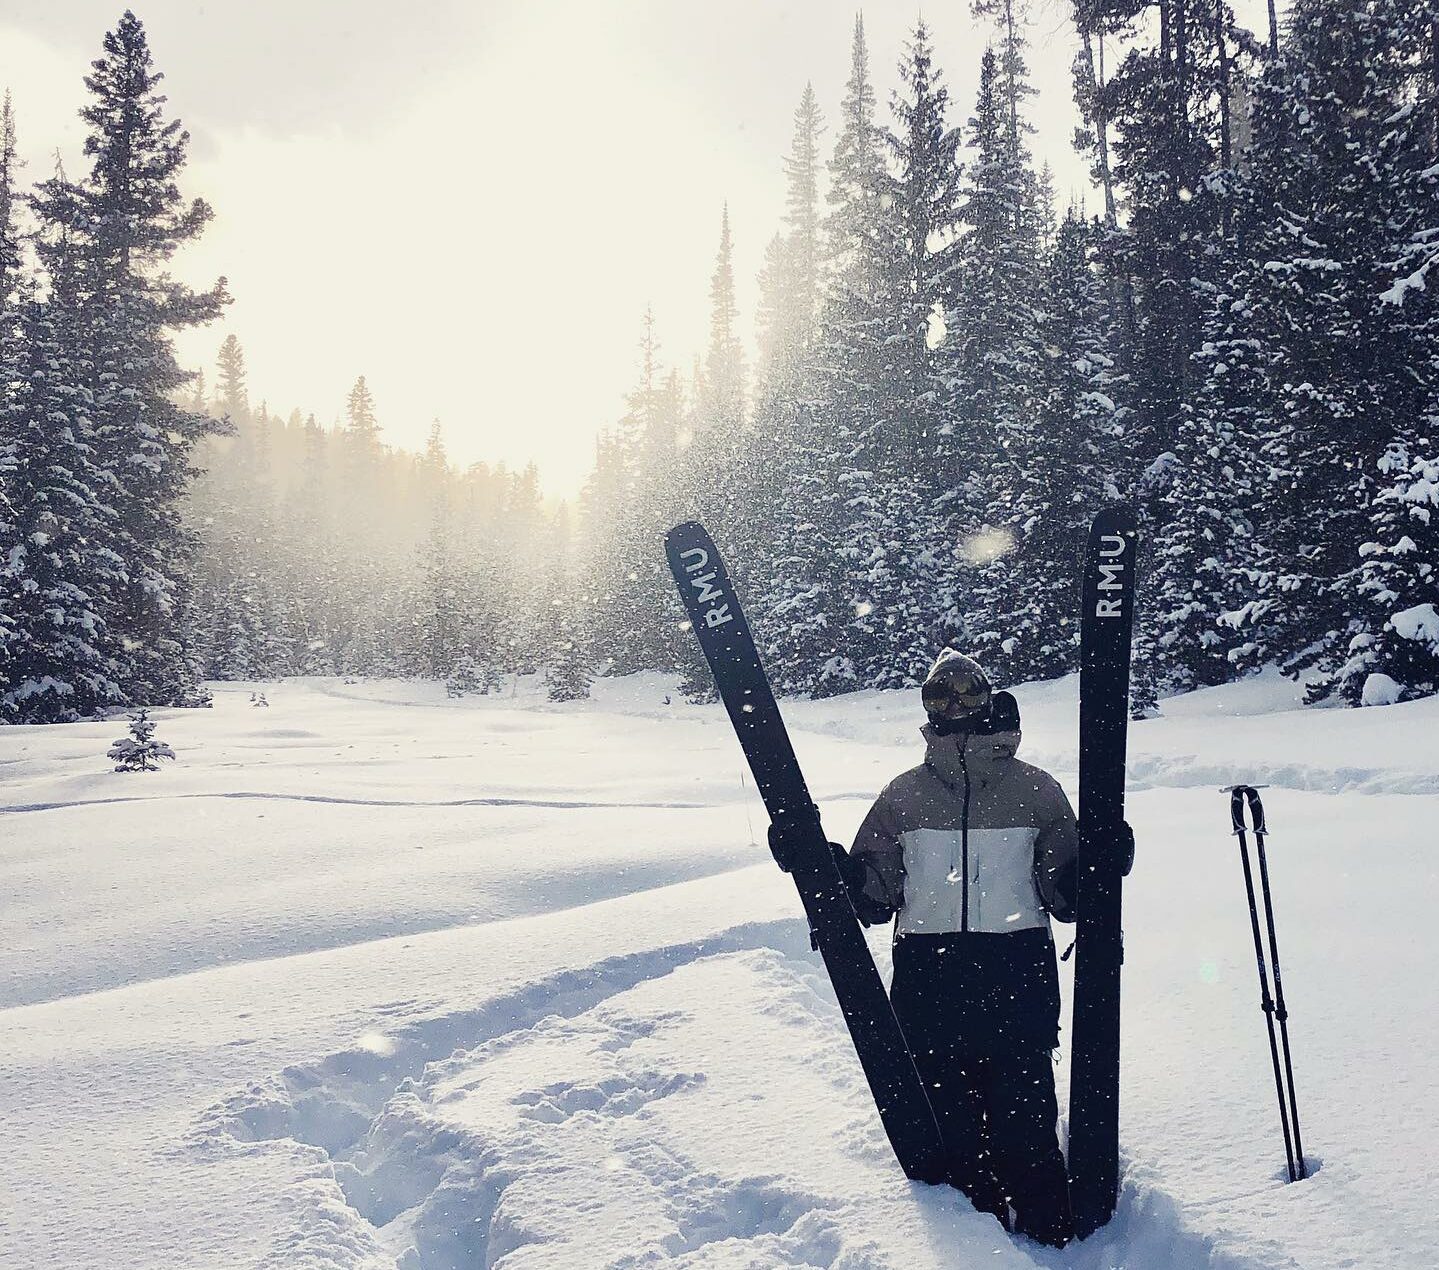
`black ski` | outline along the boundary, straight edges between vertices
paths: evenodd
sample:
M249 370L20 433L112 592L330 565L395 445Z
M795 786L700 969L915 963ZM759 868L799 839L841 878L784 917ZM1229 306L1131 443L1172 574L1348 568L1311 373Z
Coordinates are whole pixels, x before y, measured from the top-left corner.
M1077 1236L1083 1238L1111 1219L1117 1201L1120 1046L1120 974L1123 957L1121 914L1123 860L1122 833L1137 534L1134 512L1125 506L1103 509L1093 522L1088 543L1082 593L1080 697L1078 926L1074 989L1069 1117L1069 1167Z
M809 921L813 941L823 959L885 1129L902 1170L912 1179L934 1183L946 1180L944 1148L937 1123L830 850L736 594L712 539L701 525L690 521L671 530L666 537L667 560L771 820L803 828L792 873Z

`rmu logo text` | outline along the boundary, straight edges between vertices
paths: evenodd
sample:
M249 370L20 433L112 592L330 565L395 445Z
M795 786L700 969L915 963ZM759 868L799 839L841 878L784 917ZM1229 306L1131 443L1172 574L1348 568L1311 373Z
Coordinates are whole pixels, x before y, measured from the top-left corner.
M698 604L711 606L704 611L704 622L711 630L733 620L733 616L723 598L723 592L712 586L717 575L714 569L702 573L710 563L708 553L700 548L693 548L682 553L680 557L691 584L698 592Z
M1105 535L1100 539L1098 595L1095 608L1095 618L1120 618L1123 614L1124 573L1127 567L1125 556L1128 543L1123 535Z

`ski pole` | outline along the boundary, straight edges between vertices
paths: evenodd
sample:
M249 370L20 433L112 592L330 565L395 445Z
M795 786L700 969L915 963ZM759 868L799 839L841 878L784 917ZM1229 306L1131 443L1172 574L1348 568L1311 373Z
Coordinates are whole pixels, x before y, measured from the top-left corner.
M1264 832L1263 808L1257 792L1252 786L1231 786L1231 817L1234 835L1238 837L1261 990L1261 1007L1265 1017L1286 1154L1288 1177L1291 1182L1297 1180L1294 1151L1275 1026L1275 1003L1271 994L1249 854L1245 807L1247 798L1254 821L1256 836Z
M1298 1179L1307 1178L1307 1170L1303 1154L1287 1024L1288 1014L1284 997L1266 856L1267 826L1262 802L1256 788L1249 787L1245 794L1254 824L1254 832L1274 982L1275 1017L1279 1026Z

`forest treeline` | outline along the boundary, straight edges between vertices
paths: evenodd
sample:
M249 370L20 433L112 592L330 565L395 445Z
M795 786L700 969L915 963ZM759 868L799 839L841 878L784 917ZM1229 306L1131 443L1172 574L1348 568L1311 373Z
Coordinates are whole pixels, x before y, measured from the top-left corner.
M739 569L770 668L786 691L818 693L910 684L945 642L974 653L1004 682L1060 675L1076 666L1078 551L1093 510L1118 497L1139 506L1144 537L1135 707L1272 664L1309 681L1311 696L1380 703L1431 693L1439 682L1439 307L1439 23L1430 0L1298 0L1259 33L1241 28L1224 2L1083 0L1075 5L1074 93L1084 121L1075 143L1092 162L1097 206L1056 211L1046 172L1031 152L1022 0L976 0L976 16L994 23L971 110L950 98L923 24L914 29L887 111L880 108L859 21L849 80L825 151L820 108L807 89L796 112L786 220L769 247L761 287L758 364L743 365L725 224L714 278L712 340L687 393L658 367L649 325L631 412L607 440L593 483L596 575L609 563L602 651L624 668L666 664L674 654L673 612L654 545L663 526L690 509L707 516Z
M916 26L884 105L858 19L844 99L826 107L805 87L795 113L785 218L767 247L751 346L736 298L729 208L720 217L706 350L666 366L653 313L642 317L636 382L574 509L542 500L537 472L449 463L438 424L423 456L387 448L366 382L355 383L338 427L253 404L238 340L225 340L211 391L176 364L169 335L221 312L225 286L195 294L166 278L165 261L204 227L209 208L177 193L187 138L165 114L140 23L127 13L88 78L86 175L55 174L21 195L8 106L0 178L1 567L0 715L24 721L83 717L113 704L194 702L201 678L397 673L445 677L455 691L486 690L507 673L547 669L554 696L582 694L592 674L681 669L694 693L707 687L659 549L665 527L699 514L730 556L774 676L785 691L820 694L912 683L944 642L970 650L1006 682L1062 674L1075 666L1078 548L1093 510L1120 497L1140 507L1144 535L1136 707L1272 663L1311 682L1311 694L1377 704L1438 688L1439 310L1430 276L1439 257L1439 26L1428 0L1299 0L1253 33L1222 2L1075 0L1074 90L1096 191L1092 206L1060 208L1031 147L1025 13L1021 0L975 0L990 34L973 103L952 100L927 29Z

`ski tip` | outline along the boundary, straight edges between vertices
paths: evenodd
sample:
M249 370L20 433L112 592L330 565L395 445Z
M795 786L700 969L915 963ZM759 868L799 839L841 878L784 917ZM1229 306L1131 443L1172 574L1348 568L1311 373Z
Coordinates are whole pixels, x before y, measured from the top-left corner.
M1133 534L1137 532L1137 514L1134 506L1126 503L1116 503L1101 508L1094 516L1091 526L1091 536L1106 534Z
M693 520L684 522L673 527L665 534L664 540L667 548L680 544L688 546L698 541L702 542L711 540L702 523Z

